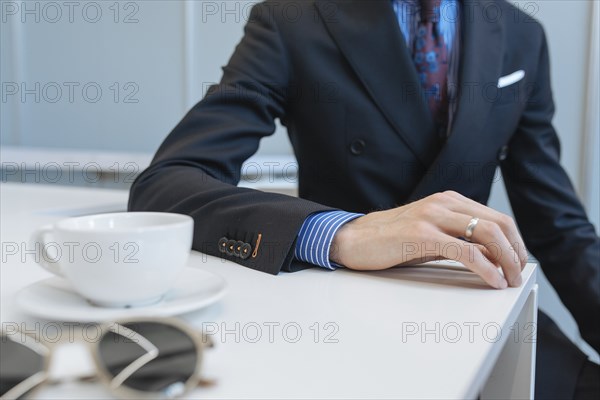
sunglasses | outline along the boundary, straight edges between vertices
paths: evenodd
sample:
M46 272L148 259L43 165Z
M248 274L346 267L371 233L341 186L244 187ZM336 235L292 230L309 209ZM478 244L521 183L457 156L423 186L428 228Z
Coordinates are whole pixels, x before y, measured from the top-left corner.
M90 377L79 377L79 381L90 381L99 380L106 385L113 395L123 398L162 398L166 399L180 397L197 387L211 385L212 382L201 378L200 372L203 350L214 345L209 337L179 320L168 318L153 318L122 321L97 325L100 333L97 340L87 341L97 370L97 375ZM49 367L55 343L47 343L16 330L9 333L3 330L0 345L0 399L17 399L25 397L44 384L55 383L49 379Z

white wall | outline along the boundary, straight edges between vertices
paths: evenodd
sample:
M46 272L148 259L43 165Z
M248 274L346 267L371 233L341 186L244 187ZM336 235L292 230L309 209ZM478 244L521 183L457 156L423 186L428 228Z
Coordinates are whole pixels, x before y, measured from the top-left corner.
M183 4L176 1L147 1L127 2L91 1L75 2L72 8L64 5L70 2L29 1L2 1L0 5L2 26L1 78L2 82L2 145L60 147L107 150L154 151L162 139L180 118L184 110L183 86L183 56L184 32L182 26ZM101 97L96 96L98 87L101 91ZM33 91L24 95L24 89ZM72 97L68 88L73 87Z

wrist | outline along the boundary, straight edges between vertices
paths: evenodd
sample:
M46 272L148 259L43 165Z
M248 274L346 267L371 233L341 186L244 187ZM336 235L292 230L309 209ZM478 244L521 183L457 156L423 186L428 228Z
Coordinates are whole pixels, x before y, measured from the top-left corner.
M353 224L355 220L347 223L338 230L332 240L329 251L329 257L330 261L341 266L350 267L351 259L350 250L352 249L352 245L354 234Z

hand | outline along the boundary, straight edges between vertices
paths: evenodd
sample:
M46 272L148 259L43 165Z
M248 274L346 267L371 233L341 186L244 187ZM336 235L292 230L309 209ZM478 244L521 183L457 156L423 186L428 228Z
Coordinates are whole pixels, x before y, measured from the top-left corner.
M516 287L522 283L521 272L527 262L527 250L512 218L454 192L449 192L435 194L410 204L398 208L372 213L356 219L344 225L335 235L330 251L330 259L334 262L356 270L380 270L396 266L443 259L452 259L462 263L491 286L500 289L506 288L509 284ZM458 238L465 235L465 230L472 217L480 218L469 243ZM499 273L498 268L503 269L504 277Z

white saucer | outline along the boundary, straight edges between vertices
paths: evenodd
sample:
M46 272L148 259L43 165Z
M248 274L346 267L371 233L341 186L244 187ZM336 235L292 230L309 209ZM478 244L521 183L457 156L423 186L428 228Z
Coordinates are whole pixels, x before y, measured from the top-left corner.
M209 272L195 268L187 267L183 271L176 284L164 297L161 301L148 306L129 308L110 308L100 307L92 304L75 292L70 283L63 278L55 277L37 282L20 290L17 294L16 301L18 306L24 311L34 316L51 320L75 322L100 322L139 317L162 317L182 314L205 307L217 301L224 295L226 284L223 278Z

